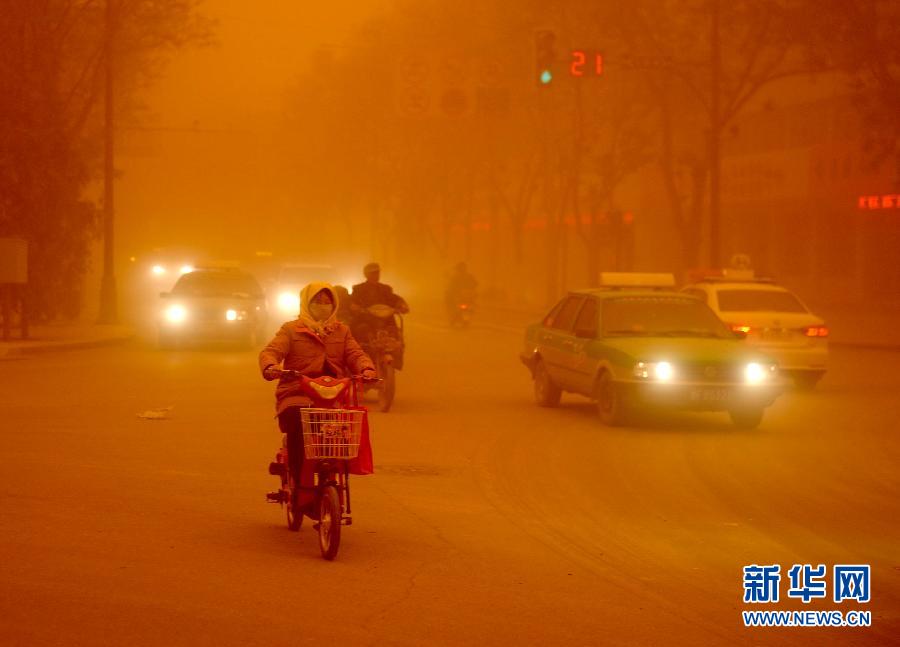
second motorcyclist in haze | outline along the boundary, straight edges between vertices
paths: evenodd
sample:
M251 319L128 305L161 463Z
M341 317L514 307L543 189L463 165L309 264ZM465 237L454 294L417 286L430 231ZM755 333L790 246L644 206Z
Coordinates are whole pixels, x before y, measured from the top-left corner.
M351 295L351 310L357 312L370 306L378 304L385 304L404 314L409 312L408 304L400 296L395 294L391 286L380 282L380 266L374 262L366 265L363 270L365 278L365 282L353 285Z
M374 317L366 315L365 309L374 305L386 305L391 307L401 314L408 314L409 306L403 298L393 292L391 286L380 282L380 266L374 262L366 265L363 270L366 281L352 286L350 308L353 319L353 334L364 345L379 326L387 330L389 334L397 339L401 337L393 316L379 321ZM395 359L395 368L402 369L403 360L401 351Z
M336 316L339 303L334 289L328 283L311 283L300 292L300 318L285 323L259 355L259 366L266 381L281 378L276 390L276 411L281 431L286 434L290 470L298 483L303 454L300 408L311 406L311 400L302 393L297 378L281 377L280 369L293 370L310 377L329 375L338 378L359 374L366 379L373 379L377 375L373 363L354 338L348 326L338 320Z

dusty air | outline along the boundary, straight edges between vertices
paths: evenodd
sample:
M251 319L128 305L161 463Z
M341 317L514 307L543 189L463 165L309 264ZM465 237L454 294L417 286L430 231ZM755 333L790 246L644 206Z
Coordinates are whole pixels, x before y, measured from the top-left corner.
M899 5L888 0L663 1L409 0L311 4L285 0L51 0L7 2L0 14L0 507L0 643L12 645L437 645L888 645L900 634L900 496L900 88Z

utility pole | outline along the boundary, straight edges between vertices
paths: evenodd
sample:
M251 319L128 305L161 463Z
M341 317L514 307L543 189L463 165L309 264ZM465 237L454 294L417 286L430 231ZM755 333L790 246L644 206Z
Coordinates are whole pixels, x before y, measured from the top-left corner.
M114 262L114 90L114 15L113 0L106 0L105 13L104 55L105 61L105 89L104 138L105 142L104 179L104 243L103 266L98 324L113 324L118 322L117 295Z
M720 194L721 167L720 158L720 67L721 63L720 40L720 0L711 0L712 5L711 18L711 89L710 112L709 154L710 172L710 199L709 210L710 224L709 228L710 266L715 268L720 266L721 211Z

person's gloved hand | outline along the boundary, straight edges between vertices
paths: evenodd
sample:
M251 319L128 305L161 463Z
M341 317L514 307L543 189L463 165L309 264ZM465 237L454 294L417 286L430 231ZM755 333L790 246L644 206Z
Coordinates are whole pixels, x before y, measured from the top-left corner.
M375 380L377 376L375 369L367 368L362 371L361 375L364 380Z
M267 381L271 381L277 379L281 376L281 370L275 365L270 365L265 368L263 372L263 376Z

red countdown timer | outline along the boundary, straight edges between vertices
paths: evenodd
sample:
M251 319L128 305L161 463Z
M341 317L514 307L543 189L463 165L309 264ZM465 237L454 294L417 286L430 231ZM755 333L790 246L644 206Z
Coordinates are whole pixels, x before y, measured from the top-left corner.
M582 50L573 50L571 53L570 72L571 76L577 77L592 76L600 76L603 72L603 55L599 53Z

